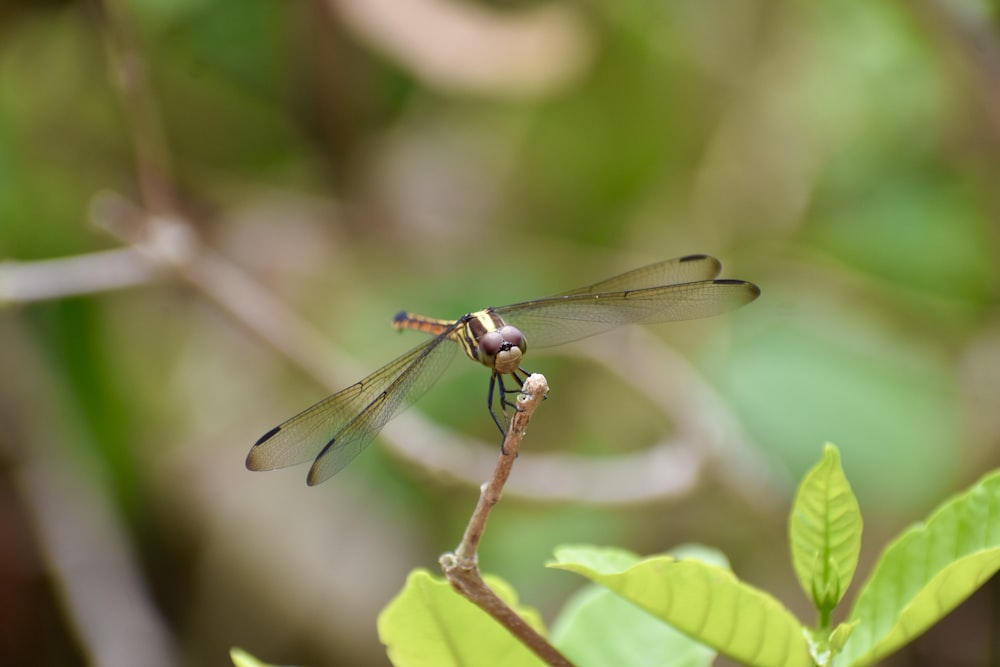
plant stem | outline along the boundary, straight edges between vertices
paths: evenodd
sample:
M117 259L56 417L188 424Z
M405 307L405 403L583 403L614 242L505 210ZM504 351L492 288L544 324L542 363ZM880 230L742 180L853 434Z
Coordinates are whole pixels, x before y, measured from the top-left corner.
M510 423L497 464L490 479L482 488L480 496L466 529L461 542L454 552L442 555L439 561L446 577L455 590L489 614L550 666L572 667L572 663L561 654L492 591L484 582L479 571L477 551L490 511L499 500L504 486L509 476L526 428L534 411L549 390L544 375L532 374L525 382L517 401L517 409Z

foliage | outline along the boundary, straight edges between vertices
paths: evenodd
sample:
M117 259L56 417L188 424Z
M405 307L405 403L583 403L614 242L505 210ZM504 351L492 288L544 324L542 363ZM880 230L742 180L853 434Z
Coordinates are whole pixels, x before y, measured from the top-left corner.
M941 506L925 522L909 529L888 547L856 599L847 621L832 628L829 615L850 584L858 559L862 523L858 506L841 467L836 447L827 444L821 461L808 473L799 488L791 514L790 539L793 562L800 585L817 610L819 622L814 628L803 625L775 598L739 580L715 551L686 549L642 559L621 549L580 546L558 548L550 567L575 572L604 588L587 588L565 606L556 621L552 642L577 665L693 666L710 664L717 652L739 662L760 667L857 666L870 664L917 637L972 593L1000 568L1000 472L995 472ZM493 657L504 656L504 665L537 665L539 659L529 654L517 657L518 643L442 581L418 570L379 619L379 633L395 666L498 664ZM507 584L494 580L503 598L516 599ZM539 624L536 614L529 612L533 624Z
M543 664L520 643L510 641L510 635L484 612L454 592L449 584L423 570L417 570L410 574L402 591L386 608L379 618L379 636L394 664L415 667L442 667L446 665L462 665L470 667L504 664L533 666ZM518 604L512 587L498 578L488 576L487 584L537 630L543 630L541 619L536 611Z

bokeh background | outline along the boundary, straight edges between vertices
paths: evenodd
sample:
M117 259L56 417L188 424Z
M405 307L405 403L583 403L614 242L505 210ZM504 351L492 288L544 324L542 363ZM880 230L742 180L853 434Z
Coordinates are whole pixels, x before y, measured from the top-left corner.
M866 520L861 579L890 537L1000 463L1000 41L998 4L984 1L621 0L616 2L443 0L106 0L102 2L4 0L0 16L0 665L225 665L230 645L282 664L386 665L374 621L413 567L436 569L437 556L455 546L496 453L496 432L483 406L487 374L463 360L350 467L324 486L306 488L304 468L250 474L242 464L251 443L268 428L421 342L419 333L391 331L388 319L401 308L443 317L563 291L659 259L702 251L723 259L725 276L755 281L764 293L752 306L713 320L630 329L527 357L553 388L533 422L506 497L491 517L479 560L551 619L581 581L542 566L561 543L615 544L648 554L693 541L722 548L741 577L772 592L809 622L809 604L795 585L785 542L786 519L796 482L830 440L839 446ZM1000 589L994 581L889 664L996 665Z

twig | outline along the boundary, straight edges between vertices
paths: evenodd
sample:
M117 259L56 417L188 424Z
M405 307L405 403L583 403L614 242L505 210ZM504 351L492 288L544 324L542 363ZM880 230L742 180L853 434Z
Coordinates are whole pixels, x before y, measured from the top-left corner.
M532 374L525 382L517 402L517 410L512 419L499 457L490 480L483 486L477 505L467 526L461 542L455 551L442 555L439 561L445 575L453 587L462 595L492 616L547 664L557 666L573 665L491 590L484 582L479 571L477 551L490 512L500 499L503 488L508 479L526 428L534 411L549 390L544 375Z
M271 346L296 367L320 385L332 391L341 387L343 373L360 373L348 360L340 360L339 374L327 369L325 364L317 364L317 359L331 358L332 343L281 300L255 281L251 275L203 242L187 219L180 216L150 216L120 195L105 192L95 197L90 209L93 223L124 243L129 244L150 264L160 270L168 270L187 282L235 322Z
M345 0L326 0L327 5L340 23L375 50L433 89L447 91L498 96L533 98L550 94L577 80L587 69L595 52L596 41L572 7L552 3L529 7L494 9L482 3L457 3L444 0L412 0L403 4L392 0L368 0L364 3ZM435 39L426 39L427 30L434 31ZM455 58L454 53L463 53L463 58Z
M27 261L0 261L0 307L128 288L148 284L158 277L157 273L144 258L130 247L45 260Z
M940 0L923 0L913 3L903 3L924 25L927 31L938 39L958 57L957 63L969 76L968 92L979 100L983 115L990 122L980 124L994 143L1000 138L1000 40L997 35L995 20L988 13L974 10L972 6Z
M92 0L105 42L112 83L116 86L122 105L134 153L134 165L143 203L148 211L161 215L174 212L176 205L169 153L166 147L165 132L147 82L144 64L127 21L121 19L118 12L123 10L107 0Z

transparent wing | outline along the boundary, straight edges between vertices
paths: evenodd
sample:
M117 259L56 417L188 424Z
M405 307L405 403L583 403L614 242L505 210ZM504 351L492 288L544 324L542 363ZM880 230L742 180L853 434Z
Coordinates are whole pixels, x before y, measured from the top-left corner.
M721 314L752 301L760 294L759 288L752 283L736 280L707 280L697 282L594 293L574 291L563 295L530 301L494 309L507 323L520 328L525 335L528 349L558 345L608 331L621 325L635 323L652 323L703 318ZM633 272L596 285L602 287L637 273Z
M458 348L446 340L449 331L415 348L351 386L323 400L279 425L260 438L248 454L246 465L250 470L269 470L314 460L308 479L309 484L317 484L338 472L365 448L391 418L418 398L438 380L453 358Z
M721 263L712 256L697 254L662 261L642 267L591 285L560 293L558 296L563 296L632 290L711 280L717 277L721 271Z

